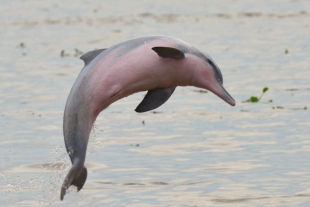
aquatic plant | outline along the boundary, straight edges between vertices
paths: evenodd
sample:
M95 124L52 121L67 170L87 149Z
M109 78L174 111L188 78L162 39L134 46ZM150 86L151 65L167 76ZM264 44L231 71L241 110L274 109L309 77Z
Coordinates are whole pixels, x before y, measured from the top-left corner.
M20 48L25 48L25 45L22 41L19 45Z
M64 51L66 50L61 50L60 55L61 57L65 57L70 55Z
M76 48L75 51L75 52L74 56L77 57L83 55L83 52L80 50Z
M84 53L82 51L76 48L74 50L75 54L73 56L77 57L82 55ZM60 55L62 57L67 57L71 55L64 50L61 50Z
M264 87L262 91L262 93L259 97L255 96L251 96L250 98L242 102L250 102L254 103L255 102L259 102L264 94L266 93L264 92L266 92L270 89L268 87ZM269 101L272 102L272 100Z

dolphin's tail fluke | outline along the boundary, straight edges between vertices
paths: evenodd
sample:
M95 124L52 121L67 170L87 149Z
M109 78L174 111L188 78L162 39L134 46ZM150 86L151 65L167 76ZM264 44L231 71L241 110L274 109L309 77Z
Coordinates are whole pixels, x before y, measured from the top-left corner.
M65 193L66 195L66 190L72 185L76 186L77 187L77 191L81 190L86 181L87 177L87 169L84 165L82 168L79 168L74 165L73 165L65 179L62 186L61 190L60 199L63 200Z

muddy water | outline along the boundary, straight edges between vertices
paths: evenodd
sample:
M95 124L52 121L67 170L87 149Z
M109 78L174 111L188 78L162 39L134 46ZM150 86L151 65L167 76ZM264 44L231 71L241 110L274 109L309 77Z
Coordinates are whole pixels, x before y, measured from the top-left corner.
M306 1L232 1L137 1L129 3L124 1L51 1L1 1L0 66L0 134L0 196L1 206L303 206L310 206L310 139L309 134L310 118L310 3ZM65 151L62 134L62 118L65 102L70 89L83 64L78 58L81 53L97 48L104 48L129 38L156 34L176 36L190 43L211 56L221 68L224 78L224 85L238 103L232 108L211 93L203 93L194 88L178 88L168 102L153 113L136 114L133 110L143 97L143 92L121 100L108 108L98 118L91 137L86 162L90 174L84 187L78 194L73 187L63 201L59 201L60 186L70 166L69 159ZM258 103L242 102L252 96L260 96L264 86L270 88Z

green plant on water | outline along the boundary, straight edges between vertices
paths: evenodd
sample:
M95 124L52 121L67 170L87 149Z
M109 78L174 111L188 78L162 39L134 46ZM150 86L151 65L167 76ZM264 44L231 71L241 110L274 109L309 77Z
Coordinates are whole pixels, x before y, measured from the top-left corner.
M25 45L22 41L19 45L20 48L25 48Z
M70 55L64 51L66 50L61 50L60 55L61 57L65 57Z
M76 48L75 51L75 56L74 54L75 57L80 56L84 53L83 52Z
M259 102L264 94L266 93L264 92L266 92L270 89L268 87L264 87L262 91L262 93L259 97L255 96L252 96L248 99L243 102L253 102L251 103ZM271 102L270 100L269 102Z

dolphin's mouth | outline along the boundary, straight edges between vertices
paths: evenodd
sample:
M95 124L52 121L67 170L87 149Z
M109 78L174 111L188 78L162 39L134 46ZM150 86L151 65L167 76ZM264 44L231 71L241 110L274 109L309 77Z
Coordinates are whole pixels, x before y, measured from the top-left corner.
M223 93L223 94L224 95L220 96L219 97L232 106L235 106L236 105L235 101L232 96L228 93L222 84L218 84L221 86Z
M212 84L209 89L212 92L227 103L231 105L231 106L235 106L236 104L234 99L233 98L227 91L224 87L219 81L214 81L217 83Z

